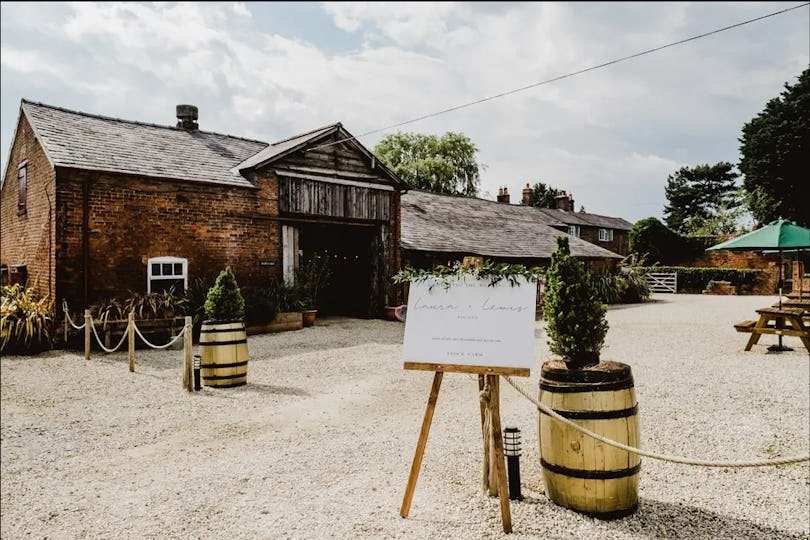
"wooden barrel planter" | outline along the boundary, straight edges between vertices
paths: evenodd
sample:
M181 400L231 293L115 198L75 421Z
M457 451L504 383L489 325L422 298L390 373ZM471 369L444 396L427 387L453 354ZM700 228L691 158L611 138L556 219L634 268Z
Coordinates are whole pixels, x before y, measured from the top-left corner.
M636 511L638 504L638 481L640 466L640 456L600 442L542 413L539 419L540 452L546 493L553 502L576 511L602 519L613 519L627 516ZM542 366L539 395L541 402L582 427L608 438L630 446L639 447L639 436L637 405L630 366L621 363L607 362L580 370L567 370L563 361L549 361Z
M208 320L203 323L200 334L201 368L201 374L203 385L212 387L223 388L245 385L247 380L248 357L247 340L244 321L212 321Z

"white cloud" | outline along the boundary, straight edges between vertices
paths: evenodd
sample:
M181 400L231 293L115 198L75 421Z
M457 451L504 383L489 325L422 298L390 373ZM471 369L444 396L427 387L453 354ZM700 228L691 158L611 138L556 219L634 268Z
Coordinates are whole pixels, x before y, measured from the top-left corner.
M268 31L249 3L209 4L2 4L2 27L3 147L7 149L20 97L36 99L65 107L157 123L172 124L174 104L188 101L199 105L202 128L270 141L338 120L357 134L556 76L774 10L784 4L556 3L484 4L482 3L326 3L322 7L334 26L323 33L356 36L363 44L344 53L285 33ZM493 194L504 184L517 200L525 182L539 180L570 191L589 211L634 219L662 213L665 177L682 165L737 159L737 139L741 126L808 63L808 9L787 15L403 127L405 131L433 132L461 131L477 143L485 169L482 190ZM362 139L371 148L384 134Z

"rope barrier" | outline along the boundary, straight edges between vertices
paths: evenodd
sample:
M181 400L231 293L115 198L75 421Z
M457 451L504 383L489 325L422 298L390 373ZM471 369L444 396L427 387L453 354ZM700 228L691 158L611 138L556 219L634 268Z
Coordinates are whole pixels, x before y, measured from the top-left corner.
M637 455L668 462L707 467L735 468L783 465L810 461L810 456L797 456L767 460L759 460L732 462L700 460L666 455L646 451L620 443L602 436L589 430L562 416L530 395L526 389L515 383L510 376L505 376L506 381L519 393L535 405L540 412L545 413L557 420L601 442Z
M166 349L172 345L181 338L183 337L185 329L188 327L184 325L183 330L176 336L170 341L166 344L158 346L153 344L146 339L140 331L137 326L133 320L133 325L135 333L139 336L144 343L148 346L155 349Z
M66 302L63 302L63 309L67 320L72 327L77 330L81 330L85 328L86 323L83 324L79 326L74 323L70 316L67 304Z
M124 342L127 337L126 331L122 336L121 340L119 342L114 348L110 349L106 348L103 344L98 334L95 326L93 322L92 318L90 318L91 328L96 338L97 342L101 349L108 353L114 352L118 350Z

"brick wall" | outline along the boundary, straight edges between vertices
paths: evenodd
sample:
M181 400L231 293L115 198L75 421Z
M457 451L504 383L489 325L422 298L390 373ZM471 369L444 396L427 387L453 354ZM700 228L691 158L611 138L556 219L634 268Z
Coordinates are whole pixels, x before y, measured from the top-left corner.
M88 299L90 303L132 291L146 292L147 262L150 257L173 256L188 258L189 280L199 277L214 279L225 266L231 265L240 285L261 285L272 275L281 274L280 223L272 218L278 217L278 181L273 175L256 174L257 189L138 177L123 175L59 169L57 180L57 233L56 238L57 292L77 309L84 306L83 206L83 184L87 185L90 266ZM275 266L261 266L262 261L274 262Z
M38 295L53 294L55 290L55 265L51 248L54 242L55 216L55 173L25 116L21 114L8 159L5 177L0 195L0 264L11 265L26 264L30 283ZM18 215L19 186L17 177L19 165L27 160L27 196L25 213Z
M735 252L723 250L705 252L693 260L684 262L679 266L747 269L760 269L766 271L764 279L752 290L751 294L760 295L774 294L778 288L779 266L779 254L763 254L759 252ZM786 272L784 278L789 277Z

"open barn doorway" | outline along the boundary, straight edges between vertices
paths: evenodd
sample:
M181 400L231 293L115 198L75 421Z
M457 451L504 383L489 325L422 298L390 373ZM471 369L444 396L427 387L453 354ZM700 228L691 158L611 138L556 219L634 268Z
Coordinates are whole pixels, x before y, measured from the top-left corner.
M377 227L327 224L300 224L299 229L299 247L300 253L299 264L304 264L313 253L317 252L329 258L332 277L318 296L319 315L342 315L360 317L368 317L373 315L370 311L370 296L372 292L373 269L372 258L376 256L371 248Z

